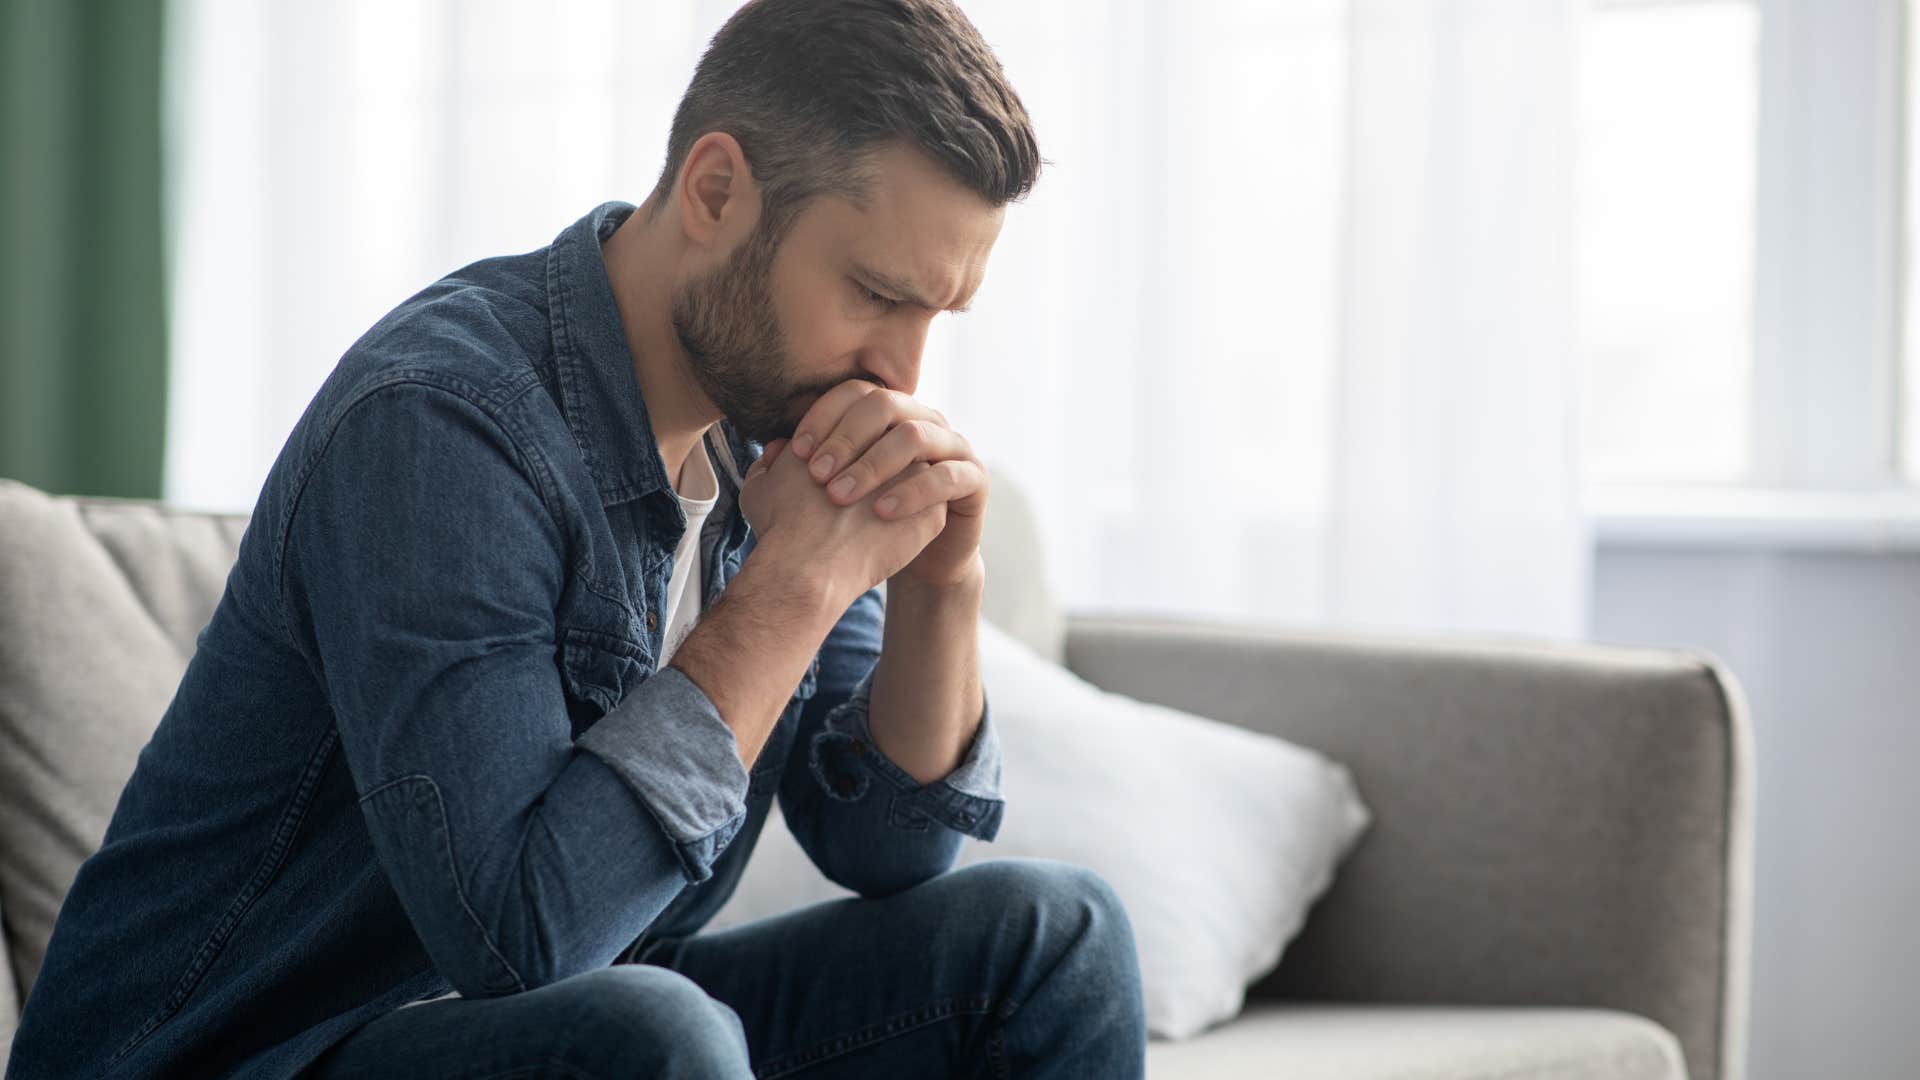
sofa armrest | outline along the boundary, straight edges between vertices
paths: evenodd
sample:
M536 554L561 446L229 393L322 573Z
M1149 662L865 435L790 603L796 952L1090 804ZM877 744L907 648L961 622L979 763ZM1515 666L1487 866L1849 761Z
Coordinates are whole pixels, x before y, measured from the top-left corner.
M1067 666L1105 689L1281 736L1349 766L1375 819L1273 974L1254 985L1252 996L1333 1000L1596 1006L1627 1010L1661 1022L1682 1041L1694 1078L1740 1076L1744 1062L1753 816L1752 736L1739 683L1716 659L1700 651L1481 638L1361 636L1117 616L1070 615L1065 648Z

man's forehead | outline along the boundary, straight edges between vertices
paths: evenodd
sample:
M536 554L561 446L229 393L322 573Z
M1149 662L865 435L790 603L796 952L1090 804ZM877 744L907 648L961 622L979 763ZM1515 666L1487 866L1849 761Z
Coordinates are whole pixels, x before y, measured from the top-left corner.
M849 269L883 292L930 307L965 306L987 273L987 260L999 231L996 219L987 230L978 223L944 223L940 221L905 221L863 214L860 221L845 223L845 229L838 229L833 248Z
M864 207L836 195L821 199L834 246L850 266L905 300L946 302L927 306L963 305L978 288L1005 212L989 205L969 190L953 185L949 191L902 191L910 183L889 183L883 178L876 182Z

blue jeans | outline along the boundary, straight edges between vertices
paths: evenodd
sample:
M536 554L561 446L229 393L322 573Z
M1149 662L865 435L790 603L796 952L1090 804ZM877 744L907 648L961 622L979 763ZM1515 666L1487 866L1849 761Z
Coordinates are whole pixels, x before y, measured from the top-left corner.
M1144 1076L1145 1029L1138 961L1130 921L1110 886L1090 869L1048 859L1002 858L958 868L885 898L845 897L715 932L657 941L634 962L591 971L525 992L486 999L450 999L392 1011L362 1027L317 1061L308 1075L325 1079L371 1076L503 1078L548 1075L583 1078L904 1077L1138 1078Z

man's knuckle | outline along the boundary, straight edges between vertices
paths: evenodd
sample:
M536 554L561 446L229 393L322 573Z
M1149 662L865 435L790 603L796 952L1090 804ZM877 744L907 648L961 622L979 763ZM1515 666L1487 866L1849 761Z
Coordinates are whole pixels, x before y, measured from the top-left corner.
M857 415L864 420L879 419L892 415L894 410L888 397L889 391L878 390L861 398L848 412L850 416Z
M937 443L940 429L929 421L921 420L912 420L903 425L907 429L915 450L925 450L933 448Z

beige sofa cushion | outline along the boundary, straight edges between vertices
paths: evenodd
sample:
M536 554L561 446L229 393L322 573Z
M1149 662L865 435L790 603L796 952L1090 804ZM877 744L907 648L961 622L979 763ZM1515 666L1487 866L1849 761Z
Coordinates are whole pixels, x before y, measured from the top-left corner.
M56 498L14 481L0 480L0 902L8 954L22 1002L31 989L59 908L82 861L97 849L134 763L171 700L199 632L210 617L237 553L244 517L182 513L131 500Z
M1651 1020L1621 1011L1577 1008L1361 1005L1255 1002L1236 1020L1189 1041L1148 1043L1148 1072L1156 1080L1251 1080L1282 1076L1291 1080L1447 1080L1454 1078L1551 1077L1555 1080L1687 1080L1681 1049L1673 1034Z
M9 1056L9 1048L18 1023L20 1008L20 993L9 957L9 950L4 947L5 933L4 911L0 909L0 1073L6 1069Z

